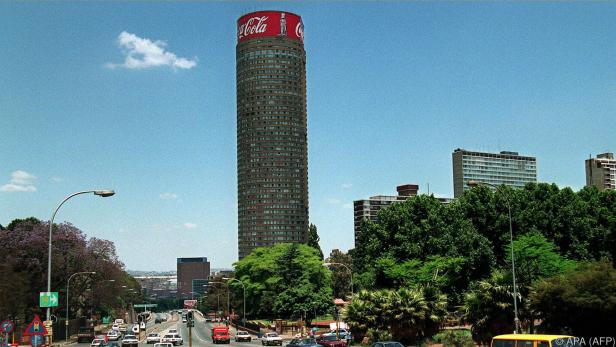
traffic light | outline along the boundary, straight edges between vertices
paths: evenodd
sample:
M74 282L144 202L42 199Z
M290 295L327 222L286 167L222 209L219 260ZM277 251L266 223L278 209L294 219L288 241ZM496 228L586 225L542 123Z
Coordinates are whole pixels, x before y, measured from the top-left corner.
M192 321L193 319L193 312L191 309L189 312L188 310L187 316L187 320Z

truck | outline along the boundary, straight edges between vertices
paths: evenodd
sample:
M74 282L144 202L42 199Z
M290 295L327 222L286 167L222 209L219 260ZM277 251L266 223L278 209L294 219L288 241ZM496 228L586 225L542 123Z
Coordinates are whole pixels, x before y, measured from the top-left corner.
M216 326L212 328L212 339L214 344L220 343L224 343L229 344L230 342L229 328L226 326Z

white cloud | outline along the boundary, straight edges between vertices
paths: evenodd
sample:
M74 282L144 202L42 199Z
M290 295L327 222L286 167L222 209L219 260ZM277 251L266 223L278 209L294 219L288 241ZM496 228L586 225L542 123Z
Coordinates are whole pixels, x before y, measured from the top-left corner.
M56 176L53 177L52 176L50 180L55 183L58 183L63 181L64 180L60 177Z
M184 227L188 229L193 229L197 228L198 225L194 223L187 222L183 224Z
M162 66L168 66L174 69L191 69L197 65L197 57L192 60L180 57L169 51L165 50L166 42L158 40L156 42L146 38L140 38L134 34L123 31L118 37L118 43L125 56L124 62L120 64L112 63L107 63L105 66L112 69L119 67L129 69L144 69Z
M165 200L174 200L178 199L178 195L174 193L168 193L168 192L159 195L160 199Z
M347 189L352 187L352 184L350 183L344 183L340 186L342 187L340 188Z
M351 209L353 208L353 204L351 203L347 203L342 206L342 207L346 209Z
M10 183L4 185L0 187L0 191L9 192L34 192L38 189L34 186L34 182L37 177L29 173L21 170L18 170L11 173L11 178Z

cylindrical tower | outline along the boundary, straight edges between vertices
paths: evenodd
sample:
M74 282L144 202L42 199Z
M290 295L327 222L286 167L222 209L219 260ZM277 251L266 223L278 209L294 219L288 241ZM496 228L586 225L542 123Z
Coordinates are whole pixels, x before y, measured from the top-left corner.
M238 31L236 51L237 91L237 155L238 177L238 245L240 259L248 255L254 248L289 242L306 242L308 233L307 121L306 102L306 59L303 44L303 25L301 17L292 13L276 11L260 11L243 15L237 22Z

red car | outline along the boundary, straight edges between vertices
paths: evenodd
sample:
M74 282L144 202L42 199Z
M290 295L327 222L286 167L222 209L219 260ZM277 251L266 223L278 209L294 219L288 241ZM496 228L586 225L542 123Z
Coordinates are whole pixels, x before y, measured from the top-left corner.
M318 344L319 344L325 347L346 347L347 343L346 344L346 340L342 340L338 338L334 335L333 336L329 335L331 336L323 336L317 340Z

